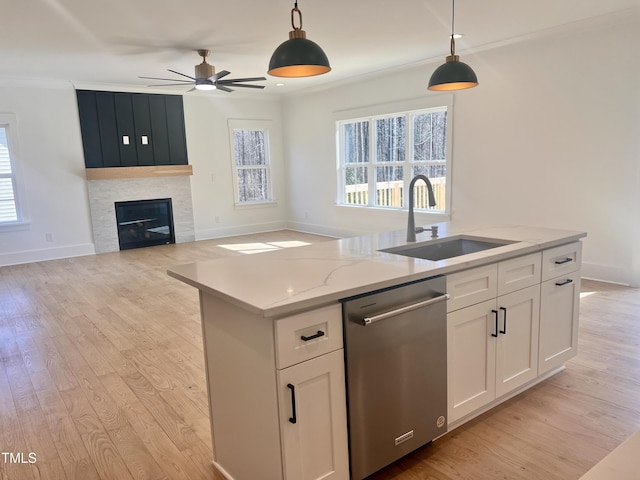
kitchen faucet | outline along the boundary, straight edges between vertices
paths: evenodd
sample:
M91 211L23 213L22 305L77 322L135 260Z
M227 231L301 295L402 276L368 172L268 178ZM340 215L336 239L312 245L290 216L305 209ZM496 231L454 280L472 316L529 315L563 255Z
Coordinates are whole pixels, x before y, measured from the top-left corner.
M436 203L432 185L428 178L424 175L418 173L411 181L409 187L409 207L407 233L407 242L416 242L416 233L424 232L424 228L416 229L414 215L414 186L417 181L421 179L425 182L428 190L428 203L430 207L436 206ZM433 236L437 236L437 227L432 227L432 232ZM436 228L435 233L433 228Z

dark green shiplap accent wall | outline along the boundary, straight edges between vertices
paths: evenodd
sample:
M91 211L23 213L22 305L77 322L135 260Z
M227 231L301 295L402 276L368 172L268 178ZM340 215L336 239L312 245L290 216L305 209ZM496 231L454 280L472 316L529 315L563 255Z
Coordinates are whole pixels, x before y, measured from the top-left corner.
M77 97L86 168L174 165L188 165L182 96L168 95L77 90ZM129 145L122 141L125 136L129 138ZM143 137L147 137L148 145L142 142Z

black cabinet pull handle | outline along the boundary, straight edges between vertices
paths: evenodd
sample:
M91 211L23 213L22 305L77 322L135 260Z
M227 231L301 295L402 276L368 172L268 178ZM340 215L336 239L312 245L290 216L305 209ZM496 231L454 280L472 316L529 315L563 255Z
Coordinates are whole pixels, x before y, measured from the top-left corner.
M503 312L503 329L499 331L499 333L506 334L507 320L507 309L504 307L500 307L500 311L501 309Z
M293 424L297 424L296 408L295 389L294 385L289 383L287 386L291 391L292 413L292 417L289 418L289 422Z
M309 336L304 336L304 335L300 337L301 339L302 340L306 342L314 339L319 338L325 335L324 331L318 330L316 334Z
M494 313L495 319L495 333L492 333L491 336L494 337L498 337L499 329L498 322L499 322L498 318L498 314L499 314L498 310L492 310L493 315Z
M573 260L573 259L568 257L562 260L556 260L555 263L556 265L560 265L574 261Z
M555 285L558 286L563 286L571 283L574 281L571 279L566 279L565 281L561 282L556 282Z

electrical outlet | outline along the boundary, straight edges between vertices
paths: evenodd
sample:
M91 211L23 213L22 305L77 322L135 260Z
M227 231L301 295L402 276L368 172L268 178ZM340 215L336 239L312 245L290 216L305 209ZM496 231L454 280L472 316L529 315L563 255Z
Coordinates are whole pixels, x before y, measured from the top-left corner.
M45 238L46 242L53 242L53 233L47 232L49 233L45 233Z
M214 222L216 223L220 223L220 217L216 215L215 217L214 215Z

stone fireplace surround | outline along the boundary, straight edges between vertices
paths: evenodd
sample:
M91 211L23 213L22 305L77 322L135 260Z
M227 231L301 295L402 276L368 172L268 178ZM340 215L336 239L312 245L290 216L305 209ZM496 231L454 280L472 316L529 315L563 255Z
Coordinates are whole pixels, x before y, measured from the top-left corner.
M176 243L195 241L195 234L190 180L189 176L161 176L159 177L113 178L94 180L87 180L93 234L96 253L119 251L119 246L115 210L115 201L130 201L163 198L172 198L175 236Z

